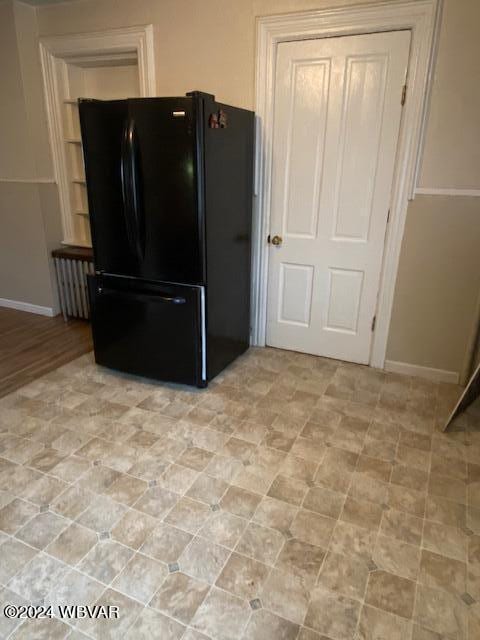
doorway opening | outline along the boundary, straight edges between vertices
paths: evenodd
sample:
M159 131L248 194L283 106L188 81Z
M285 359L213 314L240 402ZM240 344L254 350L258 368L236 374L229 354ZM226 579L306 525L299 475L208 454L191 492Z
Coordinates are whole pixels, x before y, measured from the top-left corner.
M83 97L102 99L106 100L155 95L155 82L152 25L149 26L67 36L60 36L43 39L40 45L49 129L54 163L55 176L58 186L63 228L63 244L82 247L91 247L91 241L87 198L78 110L78 98Z
M252 344L263 346L267 343L268 309L268 279L271 251L267 242L269 233L278 234L272 227L274 160L275 84L279 50L282 43L330 38L341 36L407 31L412 35L408 56L408 72L406 96L396 150L396 158L390 193L390 207L385 212L385 217L389 216L378 286L373 335L367 361L371 366L383 368L384 363L398 262L408 203L414 194L422 145L424 124L427 110L431 76L440 12L440 2L436 0L421 0L417 2L394 2L267 17L258 19L257 39L256 110L258 120L257 137L256 213L254 227L252 301L253 305L252 328ZM332 273L332 281L350 285L356 280L353 276L348 283L344 273ZM305 291L309 285L308 273L293 269L288 276L304 275ZM356 275L357 290L360 276Z

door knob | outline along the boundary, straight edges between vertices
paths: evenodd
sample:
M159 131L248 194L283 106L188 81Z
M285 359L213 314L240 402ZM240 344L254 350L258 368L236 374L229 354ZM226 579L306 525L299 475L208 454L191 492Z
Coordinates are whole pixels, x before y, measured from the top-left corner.
M281 236L276 235L271 238L271 244L275 246L278 246L282 244L283 240Z

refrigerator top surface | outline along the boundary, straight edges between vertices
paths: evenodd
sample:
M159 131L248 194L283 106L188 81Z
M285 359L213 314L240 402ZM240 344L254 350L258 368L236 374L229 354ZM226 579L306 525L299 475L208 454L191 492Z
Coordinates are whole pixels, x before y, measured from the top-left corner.
M149 102L170 101L189 100L202 99L214 103L219 107L223 107L231 109L236 109L250 113L253 113L253 111L240 107L223 103L216 101L215 96L209 93L200 91L193 91L185 93L185 96L159 96L137 97L130 97L118 99L104 100L95 98L83 97L78 98L78 103L83 103L94 102L108 104L120 103Z
M187 99L190 100L198 97L205 98L215 101L215 96L206 92L196 91L188 92L183 96L159 96L137 97L128 97L121 99L104 100L95 98L81 97L77 100L80 102L89 102L112 103L122 102L149 101L172 100L183 100Z

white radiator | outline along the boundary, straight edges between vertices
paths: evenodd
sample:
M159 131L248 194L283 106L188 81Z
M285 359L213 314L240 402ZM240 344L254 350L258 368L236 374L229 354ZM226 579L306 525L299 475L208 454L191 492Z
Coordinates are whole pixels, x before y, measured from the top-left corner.
M62 313L65 320L70 317L89 319L90 315L87 285L87 274L94 274L94 266L90 256L75 256L71 251L60 249L52 253L54 261L56 274L59 298Z

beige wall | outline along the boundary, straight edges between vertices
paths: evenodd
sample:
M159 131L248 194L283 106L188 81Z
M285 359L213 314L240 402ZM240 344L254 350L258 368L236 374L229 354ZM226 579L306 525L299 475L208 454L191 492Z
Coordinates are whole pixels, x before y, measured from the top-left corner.
M21 24L25 29L21 34L30 36L35 12L29 7L2 2L0 6L0 81L2 88L0 103L0 298L52 308L56 303L48 251L52 238L59 239L59 212L55 205L55 192L52 206L48 208L48 230L46 226L41 201L47 197L44 192L56 191L55 185L41 185L36 182L36 151L40 152L41 161L48 157L37 142L43 138L35 133L29 116L38 109L32 100L27 102L23 71L34 72L34 65L23 66L18 44L34 46L35 42L32 36L20 41L17 37L18 33L17 10L19 9L23 17ZM31 92L35 86L33 82L27 88ZM38 93L34 99L38 103ZM38 130L38 119L35 124Z
M32 6L19 2L13 2L18 55L22 74L26 118L29 128L29 136L31 151L35 166L35 177L42 179L53 178L53 171L43 85L41 63L39 53L36 10Z
M33 156L29 139L21 69L18 53L13 7L10 2L2 2L0 6L0 63L1 83L0 116L0 177L9 179L28 178L33 174Z
M453 371L461 370L479 293L480 277L480 198L432 196L417 196L410 206L404 236L395 297L388 351L388 359L406 362Z
M352 0L103 0L78 0L37 8L39 36L72 33L152 23L154 27L158 95L182 94L191 89L199 89L213 93L221 100L252 108L254 103L255 18L262 15L352 4ZM480 286L473 271L479 272L473 238L478 236L480 225L479 199L418 197L409 208L400 264L387 358L437 368L456 370L460 368L465 348L465 328L473 321L472 298ZM446 0L420 182L424 187L480 188L479 135L480 88L478 64L480 49L476 28L480 21L480 2L476 0ZM28 36L20 47L26 91L35 106L39 101L37 45L31 46L35 28L24 18L29 27ZM37 134L35 159L38 175L51 175L51 161L42 138L46 130L43 122ZM29 119L43 117L34 109ZM417 273L421 255L422 277Z
M423 166L419 182L420 186L465 189L480 188L480 130L479 121L480 99L480 43L478 29L480 22L480 0L445 0L439 44L424 151Z
M387 359L458 372L462 370L472 326L475 322L475 310L480 290L480 197L418 196L409 206L401 253L387 353ZM445 0L422 166L419 184L424 187L466 189L480 189L480 42L477 31L480 23L480 2L476 0Z
M0 298L28 303L45 307L53 307L53 301L49 268L40 200L39 189L35 183L0 183L0 202L1 222L0 245Z

